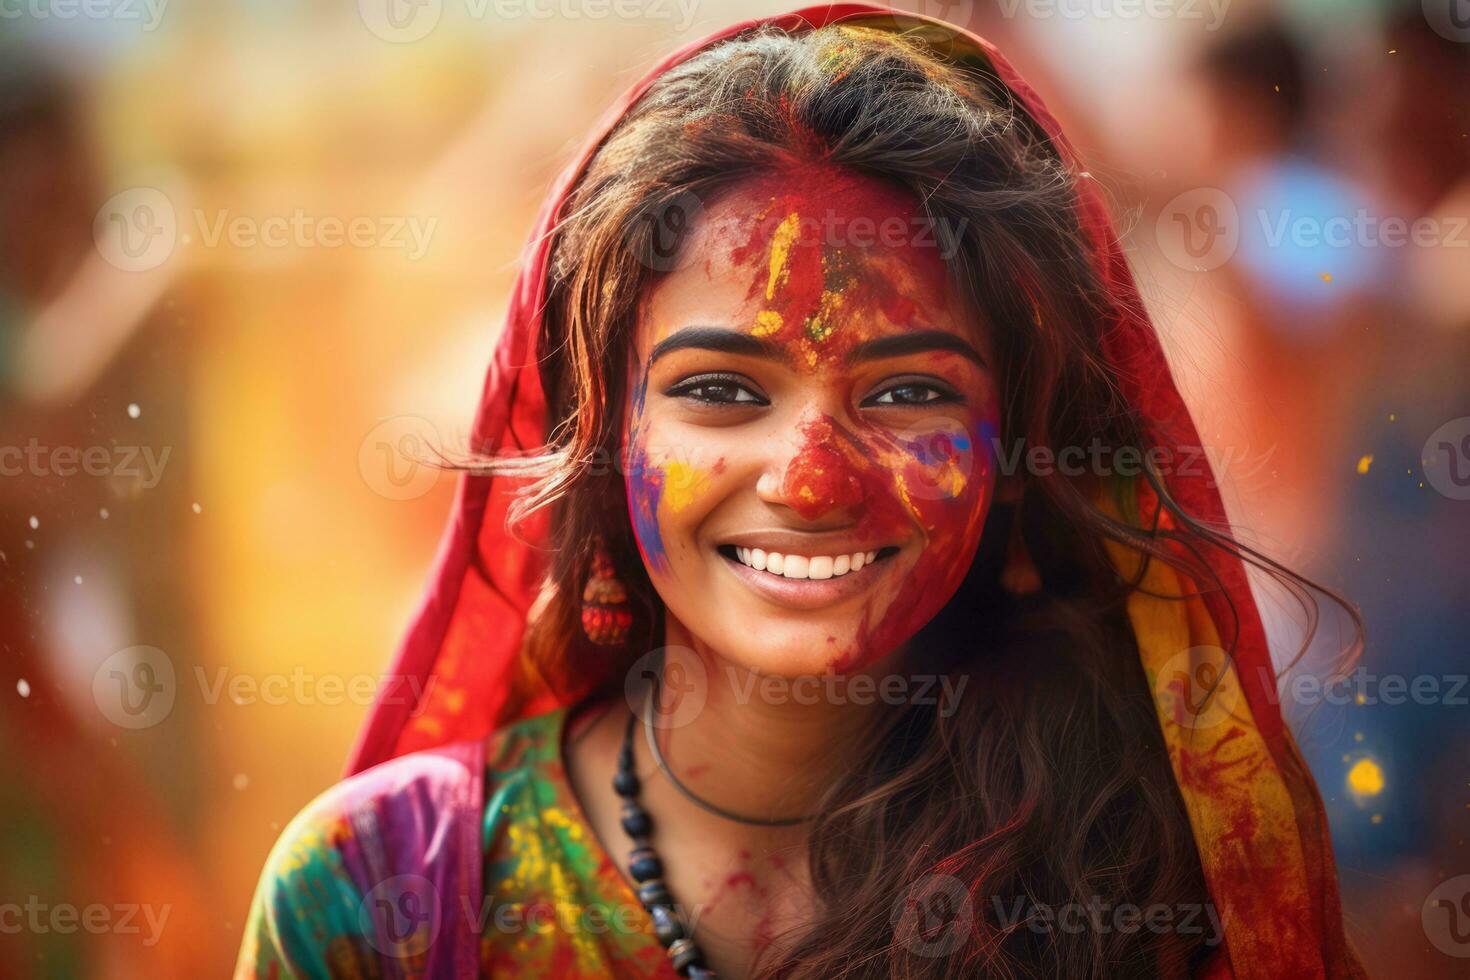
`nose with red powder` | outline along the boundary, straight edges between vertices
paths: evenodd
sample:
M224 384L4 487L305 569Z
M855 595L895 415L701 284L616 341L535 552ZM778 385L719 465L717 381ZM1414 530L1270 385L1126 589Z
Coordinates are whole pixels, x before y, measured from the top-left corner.
M843 445L837 427L830 418L825 417L802 424L802 443L787 467L781 486L783 499L806 520L816 520L834 511L849 511L857 509L866 498L867 492L858 467L850 457L851 448Z

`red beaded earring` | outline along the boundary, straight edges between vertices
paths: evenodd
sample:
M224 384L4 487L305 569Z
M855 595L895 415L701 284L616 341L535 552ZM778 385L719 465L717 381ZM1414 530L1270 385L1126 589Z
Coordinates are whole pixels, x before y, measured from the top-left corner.
M593 643L602 646L619 646L625 643L632 624L632 614L625 586L618 577L603 540L599 535L594 546L591 570L582 595L581 620L583 632Z

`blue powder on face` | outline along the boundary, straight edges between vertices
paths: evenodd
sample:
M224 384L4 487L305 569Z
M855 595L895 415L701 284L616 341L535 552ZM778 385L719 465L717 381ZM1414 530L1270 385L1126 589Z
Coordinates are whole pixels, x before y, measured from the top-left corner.
M629 457L625 475L625 484L630 516L644 562L650 571L667 568L668 560L657 518L663 489L663 472L650 467L640 437L647 383L647 373L642 371L634 387L633 421L628 435Z

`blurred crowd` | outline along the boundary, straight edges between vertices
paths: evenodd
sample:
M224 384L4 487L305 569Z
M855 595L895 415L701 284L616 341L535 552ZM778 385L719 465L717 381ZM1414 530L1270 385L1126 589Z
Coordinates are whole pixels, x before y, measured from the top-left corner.
M423 32L367 15L371 4L232 2L74 5L43 0L4 9L0 80L0 977L222 976L232 961L256 872L285 821L334 778L422 583L454 485L420 450L462 444L523 239L548 183L606 104L661 53L733 20L792 6L772 3L644 4L646 16L617 19L568 1L512 20L448 2ZM1358 603L1368 630L1361 658L1343 663L1352 624L1324 599L1315 639L1303 648L1305 614L1285 597L1263 591L1288 714L1329 807L1348 925L1375 976L1448 977L1470 957L1470 877L1456 895L1466 921L1438 922L1430 893L1470 869L1470 649L1470 14L1462 3L1331 0L1176 2L976 0L907 6L960 20L994 40L1047 98L1111 198L1137 274L1244 541Z

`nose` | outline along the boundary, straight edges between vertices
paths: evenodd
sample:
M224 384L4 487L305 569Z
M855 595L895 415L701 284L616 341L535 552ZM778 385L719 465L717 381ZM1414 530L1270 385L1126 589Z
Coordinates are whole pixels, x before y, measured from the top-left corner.
M854 517L867 497L856 447L830 416L822 415L799 423L799 436L784 457L762 476L757 487L758 494L768 503L791 508L805 521Z

